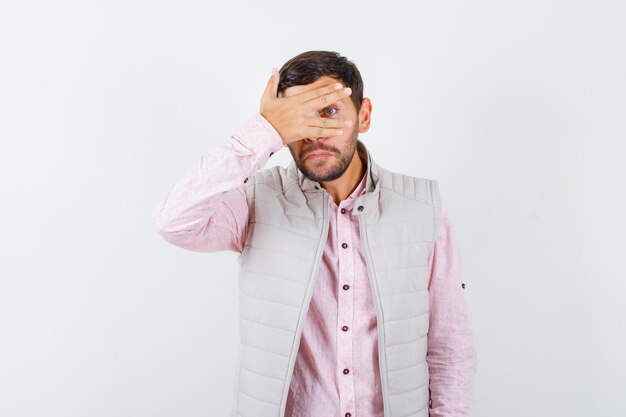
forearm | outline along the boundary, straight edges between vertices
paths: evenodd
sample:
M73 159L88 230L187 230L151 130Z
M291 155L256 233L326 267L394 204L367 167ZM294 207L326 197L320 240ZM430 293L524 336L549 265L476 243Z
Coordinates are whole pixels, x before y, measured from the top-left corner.
M467 315L460 312L461 308L457 312L452 314L448 319L450 324L441 326L429 336L429 343L427 359L430 374L431 404L431 417L465 417L469 416L474 385L474 381L477 365L477 356L474 344L472 332Z
M469 413L477 364L477 355L474 344L473 333L470 324L465 297L465 285L462 278L462 261L459 243L456 238L454 228L444 207L442 214L440 232L431 257L431 279L429 284L430 310L430 321L427 359L430 376L431 404L430 417L468 417Z
M218 248L211 246L210 240L224 240L222 234L241 235L242 222L237 220L247 217L247 206L245 200L246 179L250 179L265 165L271 154L281 149L283 145L282 139L262 115L256 114L231 134L226 143L201 156L198 160L169 190L166 196L158 204L152 214L153 221L160 235L171 243L193 250L212 251Z

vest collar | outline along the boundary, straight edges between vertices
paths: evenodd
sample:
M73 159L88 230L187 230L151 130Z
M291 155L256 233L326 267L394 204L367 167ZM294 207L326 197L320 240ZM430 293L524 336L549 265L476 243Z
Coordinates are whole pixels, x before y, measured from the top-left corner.
M367 165L366 177L365 194L372 193L377 193L380 189L379 185L380 167L373 159L369 151L363 142L357 138L357 152L362 161L366 161ZM325 191L319 182L310 180L296 167L295 161L292 160L287 169L297 176L298 182L303 192L325 192Z

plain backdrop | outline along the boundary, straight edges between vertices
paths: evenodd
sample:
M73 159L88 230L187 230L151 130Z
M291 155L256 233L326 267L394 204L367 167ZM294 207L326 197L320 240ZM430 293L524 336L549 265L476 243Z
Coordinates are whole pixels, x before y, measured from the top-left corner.
M237 261L235 252L196 253L168 244L157 233L149 215L170 188L202 154L224 143L232 131L256 112L272 66L278 68L291 57L308 50L335 50L357 64L373 104L371 129L360 136L381 166L410 175L438 179L462 248L467 301L479 358L471 415L485 417L571 416L623 416L626 393L626 221L626 80L626 4L622 1L500 1L342 2L77 1L0 0L0 415L4 417L164 417L225 416L230 414L238 337ZM288 165L292 156L284 148L268 164Z

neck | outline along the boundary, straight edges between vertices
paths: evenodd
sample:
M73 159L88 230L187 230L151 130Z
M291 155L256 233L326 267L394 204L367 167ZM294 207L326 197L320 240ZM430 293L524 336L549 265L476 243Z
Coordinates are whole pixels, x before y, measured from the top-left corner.
M366 162L362 161L357 151L355 151L351 162L342 176L332 181L320 182L320 184L329 194L337 205L343 200L347 198L356 188L365 174L367 170Z

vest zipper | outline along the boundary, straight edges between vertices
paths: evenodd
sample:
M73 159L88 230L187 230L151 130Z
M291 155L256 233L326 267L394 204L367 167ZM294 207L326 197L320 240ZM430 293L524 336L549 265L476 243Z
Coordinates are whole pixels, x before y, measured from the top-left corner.
M383 327L382 307L376 277L373 270L373 264L367 234L366 228L363 223L363 219L364 213L359 216L359 221L361 241L364 251L367 269L370 283L376 303L377 319L378 346L379 368L381 382L383 401L383 417L389 417L390 412L388 402L387 375L386 368L387 370L385 354L383 355L385 343Z
M298 349L294 351L295 346L299 346L301 337L301 333L316 284L317 277L323 254L323 251L328 237L329 227L329 194L323 191L323 225L312 274L305 296L305 309L303 309L297 325L294 345L292 349L293 354L291 355L288 369L288 373L281 401L279 413L279 417L284 417L289 388L293 375Z

